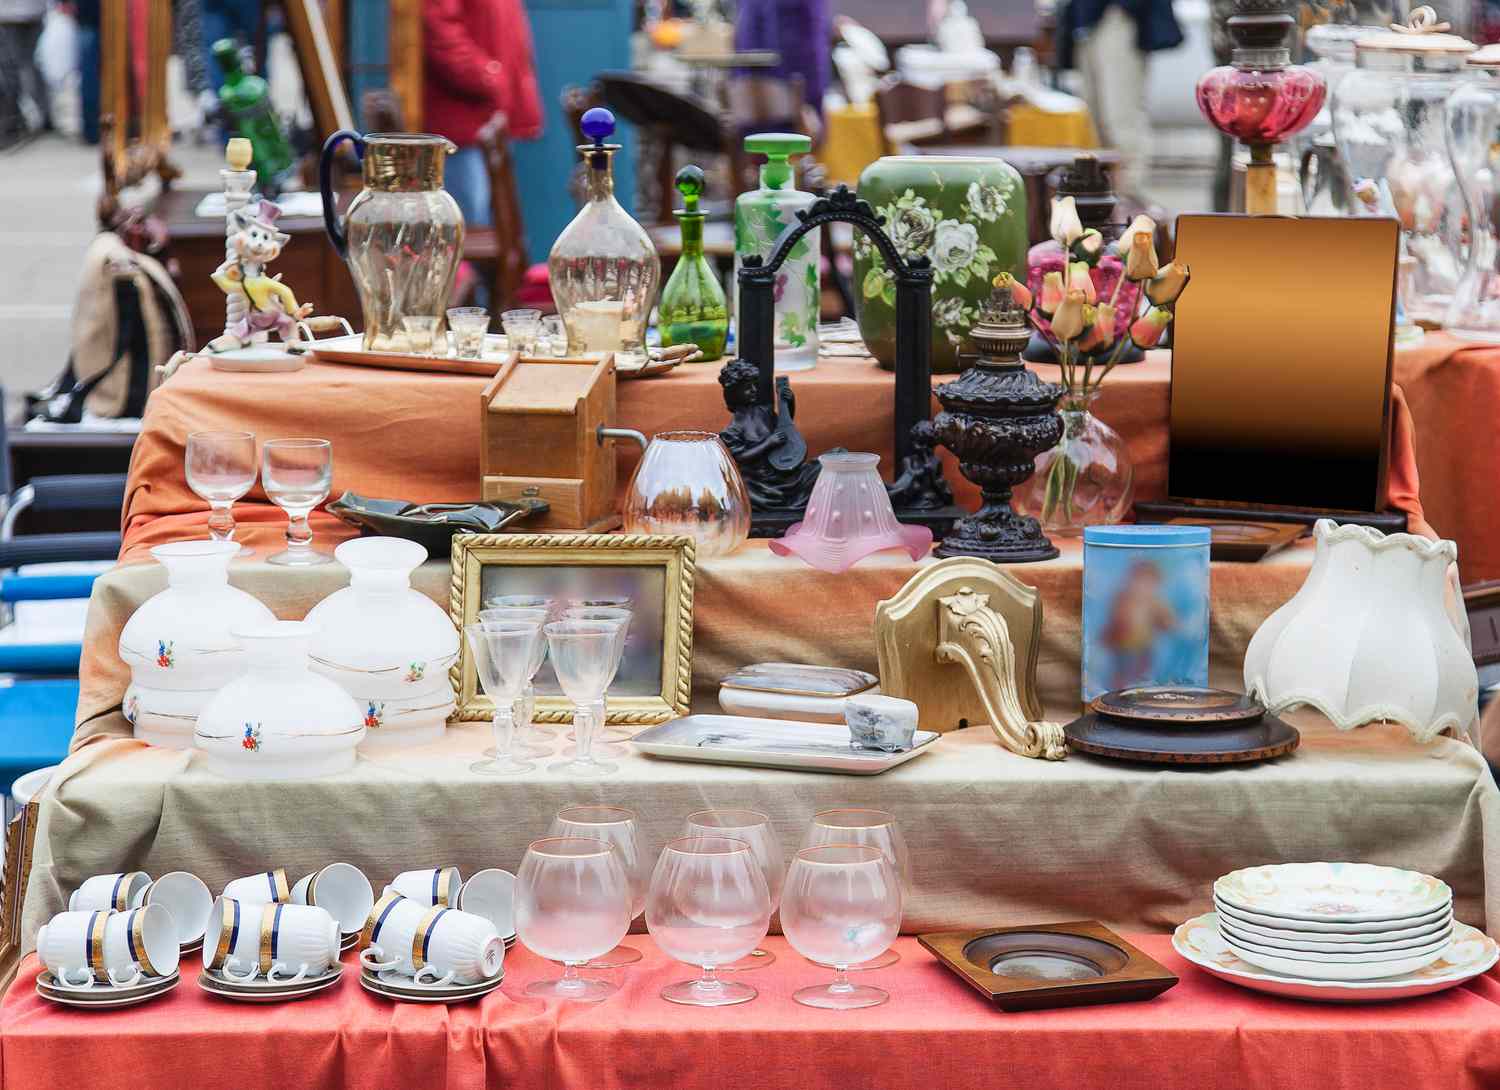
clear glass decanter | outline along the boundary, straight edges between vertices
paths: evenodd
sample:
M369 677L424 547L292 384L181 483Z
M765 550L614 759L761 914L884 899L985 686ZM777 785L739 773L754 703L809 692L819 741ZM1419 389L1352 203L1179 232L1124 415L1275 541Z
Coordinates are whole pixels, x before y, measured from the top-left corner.
M586 203L556 240L548 258L550 288L567 332L569 354L612 351L620 364L642 365L647 357L645 333L660 279L659 257L647 233L615 200L611 160L620 145L603 143L615 131L615 116L605 108L592 108L582 116L581 131L594 143L577 146L586 164Z

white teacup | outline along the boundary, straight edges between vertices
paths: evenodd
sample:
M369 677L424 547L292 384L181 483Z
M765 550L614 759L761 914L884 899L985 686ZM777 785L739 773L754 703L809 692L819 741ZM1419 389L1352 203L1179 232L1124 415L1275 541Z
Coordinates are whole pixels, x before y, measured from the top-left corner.
M390 969L412 976L417 970L412 961L412 949L417 930L433 907L405 897L389 887L374 906L361 935L360 961L364 967L376 972Z
M289 903L292 899L286 873L282 867L274 870L234 879L224 887L221 896L247 905L270 903Z
M502 968L504 952L503 943L493 924L483 917L458 910L435 906L430 908L419 924L413 938L411 956L414 980L441 985L451 984L474 984L494 977Z
M374 894L370 882L358 868L348 863L334 862L301 879L292 889L292 902L301 905L314 905L327 909L339 923L340 930L346 934L358 931L366 921L374 902Z
M174 871L166 874L142 887L133 903L134 907L156 904L162 906L171 914L180 946L185 946L203 939L208 923L214 900L207 886L196 876L186 871Z
M483 917L492 924L502 939L515 934L514 917L515 875L503 869L493 868L475 873L461 888L456 905L461 911Z
M233 982L247 982L262 976L270 983L291 983L326 972L339 956L340 935L337 922L324 908L276 903L245 905L222 897L215 905L212 922L204 947L204 966Z
M69 911L109 910L114 911L124 911L136 903L140 890L150 882L149 875L142 871L97 875L89 878L71 895L68 905Z
M121 913L111 913L106 922L104 944L104 960L110 983L121 987L138 983L145 977L167 977L178 969L180 953L177 926L169 910L161 904L150 904Z
M844 703L844 716L850 732L852 748L892 752L902 752L912 748L919 718L919 708L914 702L884 694L872 693L846 697Z
M395 877L387 888L423 905L451 907L455 905L463 882L457 867L442 867L403 872Z
M96 982L108 980L109 975L104 953L107 922L113 912L102 909L63 912L38 929L37 950L39 958L60 986L82 990L93 987Z

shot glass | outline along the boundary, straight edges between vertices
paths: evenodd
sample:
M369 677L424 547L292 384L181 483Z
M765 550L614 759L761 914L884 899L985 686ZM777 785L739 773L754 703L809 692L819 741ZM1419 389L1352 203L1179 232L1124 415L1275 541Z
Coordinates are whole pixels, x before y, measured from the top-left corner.
M467 359L479 359L482 354L485 335L489 326L489 315L484 307L459 307L447 309L448 328L454 333L454 341L457 357Z
M520 355L534 355L537 350L538 337L541 331L541 311L533 309L518 309L504 312L501 317L503 327L512 351Z

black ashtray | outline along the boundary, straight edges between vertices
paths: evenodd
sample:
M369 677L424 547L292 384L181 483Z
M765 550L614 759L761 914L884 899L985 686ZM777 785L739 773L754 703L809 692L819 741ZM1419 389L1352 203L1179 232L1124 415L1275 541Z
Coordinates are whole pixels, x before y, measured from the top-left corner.
M515 501L416 504L402 500L367 498L347 491L327 506L327 510L345 522L370 533L413 540L427 548L430 558L444 560L449 556L452 536L457 533L498 533L518 521L547 511L549 506L545 500L531 498Z

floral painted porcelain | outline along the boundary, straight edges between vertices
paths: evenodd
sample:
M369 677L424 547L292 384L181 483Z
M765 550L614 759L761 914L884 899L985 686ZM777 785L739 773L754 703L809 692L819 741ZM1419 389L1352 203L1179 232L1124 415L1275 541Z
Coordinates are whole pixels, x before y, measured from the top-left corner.
M1364 863L1314 862L1260 866L1238 870L1219 878L1214 885L1214 896L1231 906L1270 916L1341 923L1399 920L1437 913L1452 904L1452 891L1442 880L1416 872Z
M1232 951L1219 933L1216 914L1210 913L1192 919L1175 929L1172 945L1179 955L1217 977L1252 990L1294 998L1328 1002L1358 1003L1410 998L1444 990L1487 972L1500 958L1500 947L1484 933L1461 923L1455 925L1454 940L1439 958L1417 971L1376 980L1350 981L1311 980L1288 976L1250 965Z
M957 352L989 294L994 275L1006 270L1024 282L1028 236L1026 196L1019 172L1000 159L939 156L894 156L881 158L867 167L859 178L858 193L882 218L892 241L903 257L927 256L932 266L932 371L952 374L960 370ZM895 367L895 276L860 231L854 237L856 307L863 340L884 368Z
M423 744L440 738L455 704L448 672L458 653L458 636L447 614L429 598L410 587L410 574L428 558L424 547L414 542L386 536L349 540L337 546L334 556L350 570L350 585L328 596L308 613L307 621L318 628L312 644L312 669L342 686L358 703L367 732L366 746Z
M1244 666L1245 692L1260 698L1272 715L1299 704L1313 706L1343 730L1380 719L1402 723L1418 742L1428 742L1446 729L1466 730L1477 715L1477 672L1466 642L1445 610L1448 566L1456 560L1456 545L1411 534L1383 535L1372 529L1323 519L1315 525L1316 548L1311 571L1298 593L1265 621L1249 643Z
M236 629L234 634L244 648L248 667L243 676L225 686L207 703L197 721L193 741L212 771L229 778L249 780L293 780L333 775L353 767L356 749L366 732L363 710L341 687L309 669L309 647L315 630L306 622L271 621Z
M121 707L139 740L171 748L191 748L195 719L214 692L243 672L245 657L230 630L237 626L275 620L271 611L253 596L228 584L228 567L239 551L238 543L195 539L152 547L151 556L166 569L167 587L140 605L125 624L119 640L119 654L131 671L132 680Z

